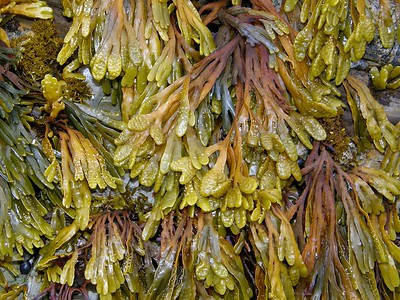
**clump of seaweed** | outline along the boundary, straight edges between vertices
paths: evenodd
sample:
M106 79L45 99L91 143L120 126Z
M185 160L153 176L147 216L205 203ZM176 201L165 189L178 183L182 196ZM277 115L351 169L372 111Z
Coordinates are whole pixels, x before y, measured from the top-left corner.
M85 229L86 233L81 239L80 246L71 252L69 247L71 240L62 236L62 240L55 239L42 250L44 255L37 266L39 270L45 270L51 283L37 298L47 293L54 293L54 289L59 289L59 297L63 292L66 297L72 297L73 293L79 292L88 298L86 286L93 284L102 299L109 299L114 293L113 297L130 293L140 295L142 298L154 275L154 267L151 261L158 251L158 245L142 240L142 231L134 219L133 212L117 211L105 211L91 217L88 225ZM68 228L69 232L74 229L70 226L63 228L61 233L65 235L65 229ZM55 250L62 250L63 254L55 254Z
M394 235L390 239L389 232L398 230L398 215L390 214L393 219L389 221L385 212L393 210L394 195L400 195L400 182L381 170L370 169L365 167L357 167L346 173L338 164L334 162L329 153L323 145L317 143L310 154L302 171L306 186L295 205L289 209L292 213L296 213L296 221L294 229L309 275L297 288L297 297L304 298L308 297L344 299L358 297L365 299L379 298L380 294L394 292L400 281L395 261L399 262L398 249L393 242ZM377 285L380 280L384 281L385 285ZM383 184L388 179L388 184Z
M352 1L344 0L327 2L308 0L302 2L299 20L306 24L297 35L294 41L294 50L296 59L302 61L307 57L311 59L309 78L319 77L323 80L335 80L335 85L340 85L346 77L350 69L350 63L360 60L365 54L366 45L374 39L377 28L382 45L386 48L392 48L399 36L396 37L396 32L400 32L398 26L393 20L391 5L391 1L380 1L380 10L374 11L369 3L363 0ZM284 6L284 10L289 13L299 4L297 0L286 0Z
M192 1L169 0L113 1L63 1L65 15L73 20L61 49L54 49L59 63L67 64L62 72L53 59L42 64L50 69L33 80L42 93L31 93L15 73L16 50L1 47L0 115L0 268L17 276L25 276L9 263L13 259L25 263L25 255L35 256L33 266L43 280L39 298L46 295L70 299L79 293L86 298L88 289L96 292L100 299L247 299L350 298L359 299L394 298L398 296L400 251L396 240L400 231L398 201L400 193L399 148L400 126L389 123L384 110L361 81L348 73L350 62L362 58L365 45L375 32L370 9L363 1L303 2L301 11L296 1L287 1L282 12L269 0L208 2L198 10ZM350 142L342 122L346 101L350 108L357 150L367 158L362 162L356 158L350 167L342 165L341 154ZM94 78L106 91L104 98L88 101L80 66L88 66ZM1 297L11 295L11 285L0 275ZM379 151L384 159L373 166L365 152ZM388 48L392 43L391 33L379 25L380 35ZM298 33L290 22L297 19L308 24ZM17 293L29 293L29 287L20 284ZM387 8L383 16L387 26L391 27ZM354 22L344 20L350 14Z
M87 81L72 77L63 78L66 84L63 90L63 96L67 99L71 101L82 103L91 99L92 95L92 90L88 84Z
M15 74L17 51L2 44L0 48L1 54L0 63L1 67L0 86L1 97L0 104L0 192L1 199L0 206L0 243L0 259L3 263L1 267L10 270L13 275L17 276L19 272L6 262L10 259L21 260L24 252L33 254L35 249L44 246L44 238L52 238L54 232L51 226L45 221L45 216L49 211L49 203L53 202L55 206L60 199L57 193L53 194L49 191L54 191L54 186L46 180L43 174L49 163L42 150L38 148L31 130L30 123L34 120L31 115L32 107L21 104L21 98L28 93L26 84ZM5 280L1 281L1 296L14 297L27 290L25 285L12 286ZM36 193L40 189L40 194Z
M371 78L373 86L378 90L383 90L387 88L390 89L396 89L400 87L400 66L393 66L392 64L388 64L388 65L383 66L379 71L377 67L375 67L371 68L370 73Z
M57 75L59 72L59 67L56 60L58 52L59 52L62 46L62 40L57 33L54 22L51 18L46 20L38 20L34 21L31 27L32 33L31 35L24 35L12 41L13 46L17 46L22 48L22 52L21 54L23 58L18 62L18 68L23 78L33 86L37 87L40 85L40 81L44 78L46 74L50 74Z
M308 276L309 271L304 263L296 238L288 218L278 205L273 204L270 209L266 214L264 222L252 222L250 225L251 234L249 238L254 252L257 263L255 267L255 283L258 293L257 298L269 297L276 299L295 299L295 290L297 285L303 281Z

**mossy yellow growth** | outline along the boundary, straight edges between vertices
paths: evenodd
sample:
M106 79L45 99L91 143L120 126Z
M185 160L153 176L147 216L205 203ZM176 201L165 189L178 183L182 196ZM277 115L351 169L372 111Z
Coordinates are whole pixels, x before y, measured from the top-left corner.
M64 78L64 80L66 84L63 89L63 96L67 99L71 100L75 102L83 102L90 99L92 95L92 91L90 87L87 83L86 81L77 79L78 78L71 77L69 78Z
M346 129L344 126L342 118L342 113L338 116L333 118L325 118L320 120L320 122L327 134L326 142L333 147L334 151L332 155L334 161L339 162L342 158L344 152L348 150L349 145L350 141L350 138Z
M22 74L22 77L31 83L32 85L37 86L39 81L47 74L57 72L58 65L56 59L58 53L62 45L62 40L57 33L52 19L47 20L37 20L32 25L32 36L23 36L11 42L13 46L22 46L22 57L18 65L18 67Z

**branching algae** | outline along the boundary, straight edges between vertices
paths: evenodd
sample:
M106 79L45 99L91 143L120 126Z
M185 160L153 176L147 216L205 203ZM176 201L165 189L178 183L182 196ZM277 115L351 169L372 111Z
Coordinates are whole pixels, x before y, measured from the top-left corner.
M9 45L5 32L1 31L0 69L0 298L59 299L89 298L91 292L101 299L392 299L400 296L399 262L400 126L390 123L383 107L372 95L368 87L351 73L352 62L359 61L376 35L386 49L399 45L400 29L392 9L397 1L379 1L379 11L368 1L289 1L278 3L267 0L206 2L145 0L63 0L63 14L73 22L61 43L54 31L36 32L37 37L20 38ZM52 18L52 12L42 1L1 3L2 14L21 13L29 17ZM386 65L370 69L375 89L398 88L399 66ZM80 69L88 66L93 78L109 96L91 99ZM342 128L343 114L347 109L352 117L352 135ZM350 164L342 156L350 140L357 148ZM35 294L27 283L35 275L41 291ZM33 24L34 31L51 23ZM40 44L49 47L35 52Z

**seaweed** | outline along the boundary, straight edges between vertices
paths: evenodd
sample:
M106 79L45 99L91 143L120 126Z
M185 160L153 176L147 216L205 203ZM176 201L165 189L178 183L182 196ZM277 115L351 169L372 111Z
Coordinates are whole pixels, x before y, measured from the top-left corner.
M381 21L374 25L375 11L363 1L302 2L286 1L281 12L276 3L266 0L206 2L202 8L198 2L146 0L134 1L62 1L65 16L73 20L63 41L56 35L53 21L34 21L32 36L19 39L17 49L0 46L0 299L13 296L58 299L88 298L90 290L101 299L331 299L394 299L400 290L398 237L400 230L398 203L400 192L399 146L400 126L389 122L384 109L372 95L368 86L348 72L353 62L362 58L366 44L378 33L385 47L393 47L390 2L382 1ZM397 66L370 70L376 88L396 88ZM80 68L87 67L103 92L93 98ZM32 295L27 281L35 270L41 283L40 294ZM350 159L342 158L352 144L355 148ZM24 282L15 286L3 272ZM345 124L344 114L348 111L354 121ZM3 7L5 13L14 3Z
M31 27L32 35L24 35L12 41L13 46L18 46L22 48L21 54L23 58L18 63L18 69L21 74L21 77L33 86L39 87L40 82L46 74L58 75L58 65L56 61L56 57L62 46L62 39L59 37L52 19L46 20L38 20L34 21Z

